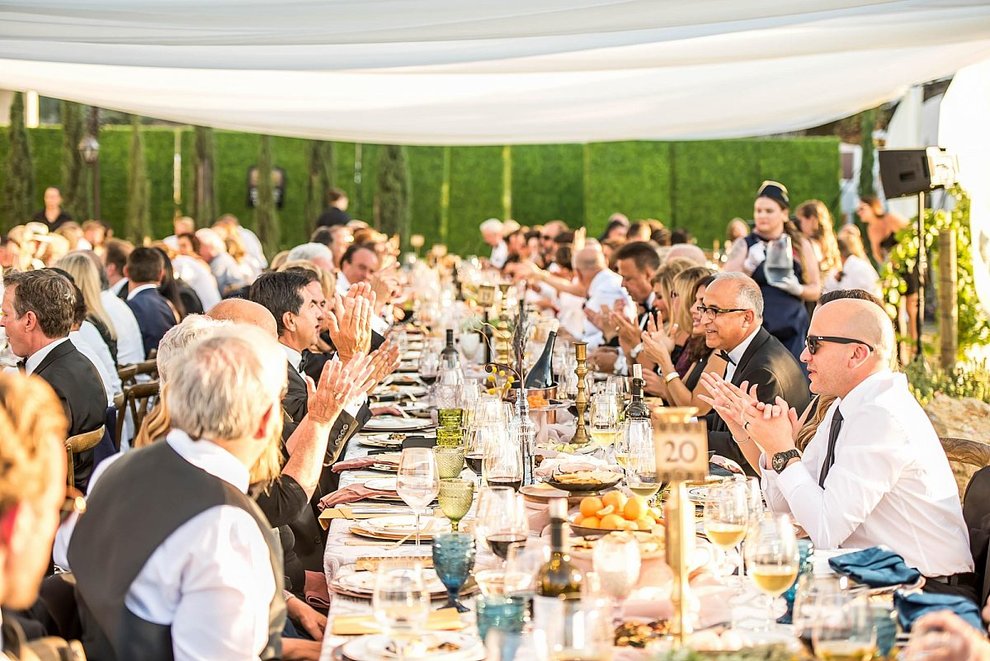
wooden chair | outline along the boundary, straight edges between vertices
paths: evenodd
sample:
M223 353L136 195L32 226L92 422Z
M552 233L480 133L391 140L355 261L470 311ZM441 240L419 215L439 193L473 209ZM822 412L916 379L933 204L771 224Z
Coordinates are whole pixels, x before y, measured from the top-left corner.
M87 451L96 447L102 439L105 432L105 425L101 425L100 427L92 431L69 437L65 442L68 463L67 468L67 484L74 487L74 476L73 455Z
M148 375L153 379L157 379L158 375L158 367L156 359L149 359L136 364L137 371L136 372L137 375Z
M133 384L137 373L137 364L132 364L128 365L125 365L118 368L118 375L121 381L122 387L126 387Z
M139 429L145 416L152 408L159 393L159 381L151 381L144 383L139 383L124 388L120 405L117 410L116 429L115 428L118 450L122 440L124 421L128 411L131 415L134 425L135 432Z
M990 445L969 439L950 437L941 437L940 441L954 474L961 500L972 475L982 467L990 465Z

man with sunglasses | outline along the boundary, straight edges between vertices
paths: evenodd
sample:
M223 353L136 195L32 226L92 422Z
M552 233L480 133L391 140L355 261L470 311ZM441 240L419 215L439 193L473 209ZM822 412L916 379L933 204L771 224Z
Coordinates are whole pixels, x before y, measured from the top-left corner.
M792 434L798 415L783 402L750 406L744 411L744 429L762 450L760 461L764 492L772 511L791 514L818 548L865 548L884 544L927 577L925 590L965 595L975 599L977 592L968 535L953 474L931 422L909 390L905 376L890 369L895 343L893 325L882 309L868 300L842 299L826 303L815 312L801 358L807 365L813 393L836 397L803 454L796 449Z
M756 386L760 401L774 401L779 397L802 412L810 400L807 382L799 364L783 344L763 328L763 298L759 286L751 278L741 273L729 272L718 274L706 290L700 312L707 346L720 354L728 362L724 378L736 386L746 381L750 387ZM734 440L727 424L714 409L707 416L709 432L709 449L740 464L749 475L756 475L756 469L747 461L743 452ZM668 382L681 376L674 372L663 376Z

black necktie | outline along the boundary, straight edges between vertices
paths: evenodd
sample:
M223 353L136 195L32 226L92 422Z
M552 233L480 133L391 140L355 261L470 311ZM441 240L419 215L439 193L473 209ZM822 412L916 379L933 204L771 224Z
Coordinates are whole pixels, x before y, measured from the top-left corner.
M843 416L837 407L833 416L829 432L828 446L824 462L821 471L819 479L819 486L824 488L824 483L830 469L834 463L835 459L835 446L843 421Z
M718 351L718 356L729 364L736 365L736 361L732 359L728 353L723 350Z
M26 360L22 360L17 362L16 366L19 372L22 373L26 373Z

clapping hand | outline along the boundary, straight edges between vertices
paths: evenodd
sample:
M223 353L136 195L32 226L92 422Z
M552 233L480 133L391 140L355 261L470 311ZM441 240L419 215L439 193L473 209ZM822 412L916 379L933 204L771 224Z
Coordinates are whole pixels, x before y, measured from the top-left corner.
M398 276L395 272L398 266L396 263L393 268L382 270L372 276L369 281L370 286L373 297L373 310L376 315L380 315L387 304L394 301L400 290Z
M362 381L359 390L369 393L388 376L397 369L400 362L399 346L389 338L376 350L370 354L371 370L367 378Z
M608 307L603 305L600 311L595 311L588 307L584 309L585 315L589 322L601 331L608 336L608 330L615 328L610 323L610 311Z
M327 361L320 375L319 384L315 384L311 378L306 376L308 396L308 418L315 424L332 424L349 400L361 392L360 384L368 379L372 371L372 362L368 354L361 354L346 364L338 360Z
M371 340L371 318L375 297L368 283L357 283L351 287L343 298L335 294L333 308L326 311L327 319L327 329L341 359L346 362L358 354L369 353Z
M663 379L655 371L643 369L644 391L645 392L651 395L658 396L665 395Z
M624 352L629 353L636 345L639 341L641 332L639 327L626 314L625 302L621 299L617 299L613 304L613 308L610 312L610 320L613 326L618 329L618 333L620 345Z
M744 381L738 386L734 385L717 374L710 372L705 372L700 376L702 386L709 391L710 395L698 394L699 398L712 406L722 419L728 424L743 428L746 422L744 412L750 408L754 408L758 404L757 395L758 385L749 386L748 382Z
M641 333L641 338L644 345L644 350L649 358L653 360L664 368L669 368L671 361L671 352L675 346L674 336L677 332L679 327L676 323L672 325L669 332L664 328L662 314L658 310L656 315L651 315L648 321L646 330Z
M778 396L773 404L758 402L745 408L742 415L744 420L743 427L757 443L768 457L795 447L794 439L800 427L796 410L790 407L784 399Z

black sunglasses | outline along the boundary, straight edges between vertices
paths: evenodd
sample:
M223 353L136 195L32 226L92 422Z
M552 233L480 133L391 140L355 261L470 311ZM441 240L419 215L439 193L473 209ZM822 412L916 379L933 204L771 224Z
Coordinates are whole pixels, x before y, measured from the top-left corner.
M815 355L820 347L821 342L828 342L842 344L860 344L864 346L871 352L875 350L873 346L861 340L851 338L832 336L822 336L808 335L805 342L807 349L811 355Z

